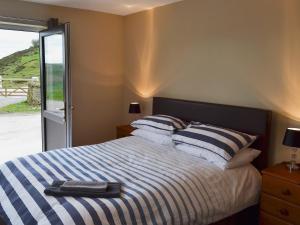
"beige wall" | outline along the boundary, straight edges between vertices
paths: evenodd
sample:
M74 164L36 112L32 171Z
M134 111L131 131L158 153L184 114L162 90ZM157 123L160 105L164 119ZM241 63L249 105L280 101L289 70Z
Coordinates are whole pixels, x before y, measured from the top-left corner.
M121 122L122 98L123 55L123 17L107 14L81 10L59 7L55 7L11 0L0 0L0 15L46 20L52 17L59 18L62 22L71 22L71 66L72 78L73 104L75 108L73 112L73 139L75 145L98 143L115 137L115 126Z
M186 0L185 1L162 7L153 10L132 15L125 18L125 61L124 120L128 121L127 107L129 102L139 100L144 102L144 112L149 113L151 109L151 96L161 96L246 106L270 109L274 111L273 126L270 154L271 162L276 162L288 159L289 153L281 146L282 137L287 126L300 126L300 60L300 2L295 0Z

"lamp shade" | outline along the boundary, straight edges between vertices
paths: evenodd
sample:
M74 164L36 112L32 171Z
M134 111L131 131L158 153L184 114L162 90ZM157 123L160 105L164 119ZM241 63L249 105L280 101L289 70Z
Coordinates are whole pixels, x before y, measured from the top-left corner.
M291 147L300 148L300 129L298 128L288 128L286 131L283 142L283 145L289 146Z
M129 109L129 113L132 114L137 114L141 113L140 104L136 102L132 102L134 103L130 103Z

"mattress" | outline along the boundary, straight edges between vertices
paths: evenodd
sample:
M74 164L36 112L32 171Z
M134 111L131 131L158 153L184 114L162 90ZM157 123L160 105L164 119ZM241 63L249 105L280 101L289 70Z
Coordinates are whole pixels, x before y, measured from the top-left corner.
M57 225L64 224L70 225L115 224L155 224L185 225L192 224L209 224L231 215L257 203L261 182L261 178L258 171L251 165L235 169L224 171L206 161L177 150L171 146L158 145L138 137L126 137L101 144L56 150L28 156L7 162L0 167L0 215L6 223L15 225L22 224L53 224ZM122 183L122 198L102 199L63 197L56 198L44 195L44 189L55 180L68 180L66 179L93 181L117 181Z

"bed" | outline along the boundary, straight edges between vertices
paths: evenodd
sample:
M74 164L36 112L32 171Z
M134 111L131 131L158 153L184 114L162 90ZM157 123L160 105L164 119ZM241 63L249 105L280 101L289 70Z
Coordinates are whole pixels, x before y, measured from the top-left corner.
M246 132L260 135L259 139L254 143L254 147L263 151L261 155L254 164L241 168L223 171L208 162L179 151L171 146L162 146L137 137L128 137L99 144L58 150L32 155L8 162L0 167L0 214L4 224L74 224L78 225L107 224L180 224L184 225L189 224L232 224L255 224L254 217L259 196L260 180L259 170L267 166L267 153L271 114L265 110L161 98L153 98L153 113L174 115L187 121L197 120ZM56 198L43 195L44 189L55 180L67 180L65 179L88 180L120 181L123 185L121 198L109 199L97 199L64 197Z

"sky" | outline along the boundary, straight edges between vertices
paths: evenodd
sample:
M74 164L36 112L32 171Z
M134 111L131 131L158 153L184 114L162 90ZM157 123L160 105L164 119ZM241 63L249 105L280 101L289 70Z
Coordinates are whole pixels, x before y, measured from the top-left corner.
M53 63L62 63L63 61L63 50L61 42L62 44L63 42L63 36L60 34L56 34L46 37L45 38L45 62L50 64Z
M0 59L11 54L16 52L27 49L32 46L32 40L39 40L39 33L31 32L18 31L6 30L0 29ZM46 63L63 63L63 51L61 43L63 42L63 36L58 34L59 35L53 35L45 38L45 47L46 45L45 59Z
M27 49L28 48L32 45L31 42L33 40L38 40L39 38L39 34L34 32L13 31L0 29L0 59L13 53L18 51Z

